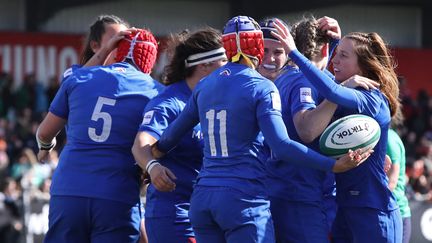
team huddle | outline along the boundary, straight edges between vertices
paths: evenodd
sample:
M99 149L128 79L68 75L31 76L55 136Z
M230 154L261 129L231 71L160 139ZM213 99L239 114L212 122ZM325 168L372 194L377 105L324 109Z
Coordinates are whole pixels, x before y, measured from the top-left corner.
M74 65L65 74L60 88L36 134L40 151L38 157L42 162L56 144L55 136L66 126L67 142L61 153L59 164L53 175L49 214L49 229L44 242L146 242L155 243L200 242L409 242L409 233L405 234L405 215L401 216L396 197L389 187L385 166L389 126L400 114L398 82L388 48L378 34L354 32L342 37L338 22L331 18L305 18L290 26L275 17L257 23L252 17L236 16L227 22L222 32L209 27L172 36L168 53L169 61L161 84L150 76L158 52L158 44L149 30L131 28L117 16L103 15L92 25L80 65ZM381 132L374 148L353 149L335 158L327 156L319 149L319 137L332 121L354 114L363 115L375 120ZM140 192L143 177L150 181L146 193L145 210L141 207ZM333 73L327 69L331 63Z

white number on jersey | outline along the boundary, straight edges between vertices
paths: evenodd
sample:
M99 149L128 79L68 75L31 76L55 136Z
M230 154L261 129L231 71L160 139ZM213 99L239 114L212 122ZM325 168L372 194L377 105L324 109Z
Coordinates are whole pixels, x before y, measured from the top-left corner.
M90 138L91 139L96 142L105 142L108 138L110 134L112 123L112 118L110 114L106 112L101 112L103 105L115 106L116 100L108 98L103 97L99 97L96 104L92 115L91 120L96 121L100 119L104 120L103 121L102 131L100 135L96 135L96 129L92 127L88 127L88 134Z
M227 137L226 134L226 124L227 114L226 110L222 110L217 113L216 114L216 119L219 120L219 134L222 157L228 157ZM215 156L217 155L215 138L214 132L215 124L215 110L212 109L207 112L206 113L206 118L208 121L208 131L209 141L211 156Z

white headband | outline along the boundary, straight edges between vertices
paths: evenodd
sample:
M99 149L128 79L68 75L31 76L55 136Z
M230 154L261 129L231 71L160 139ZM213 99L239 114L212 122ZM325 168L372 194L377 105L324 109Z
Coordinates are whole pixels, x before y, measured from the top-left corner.
M185 66L187 67L191 67L200 64L205 63L209 63L209 62L226 58L225 51L226 50L222 47L217 49L205 52L194 54L189 56L185 61Z

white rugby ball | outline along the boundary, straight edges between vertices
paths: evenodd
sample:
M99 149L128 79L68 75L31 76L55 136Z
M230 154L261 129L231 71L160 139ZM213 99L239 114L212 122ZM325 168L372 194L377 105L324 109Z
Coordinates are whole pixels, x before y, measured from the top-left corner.
M368 116L359 114L355 114L340 118L329 125L324 131L320 138L319 143L320 149L323 154L336 158L340 157L347 153L349 149L354 150L360 148L374 148L380 138L381 132L380 127L376 120Z

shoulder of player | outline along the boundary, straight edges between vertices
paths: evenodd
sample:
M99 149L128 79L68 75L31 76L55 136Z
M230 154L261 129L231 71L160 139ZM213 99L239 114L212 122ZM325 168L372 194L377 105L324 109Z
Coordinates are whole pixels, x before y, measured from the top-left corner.
M182 92L179 91L179 87L175 84L170 84L172 85L165 86L167 87L149 102L151 102L153 106L157 106L170 107L177 106L181 102L187 102L187 101L189 97L186 97L186 95L182 95Z

